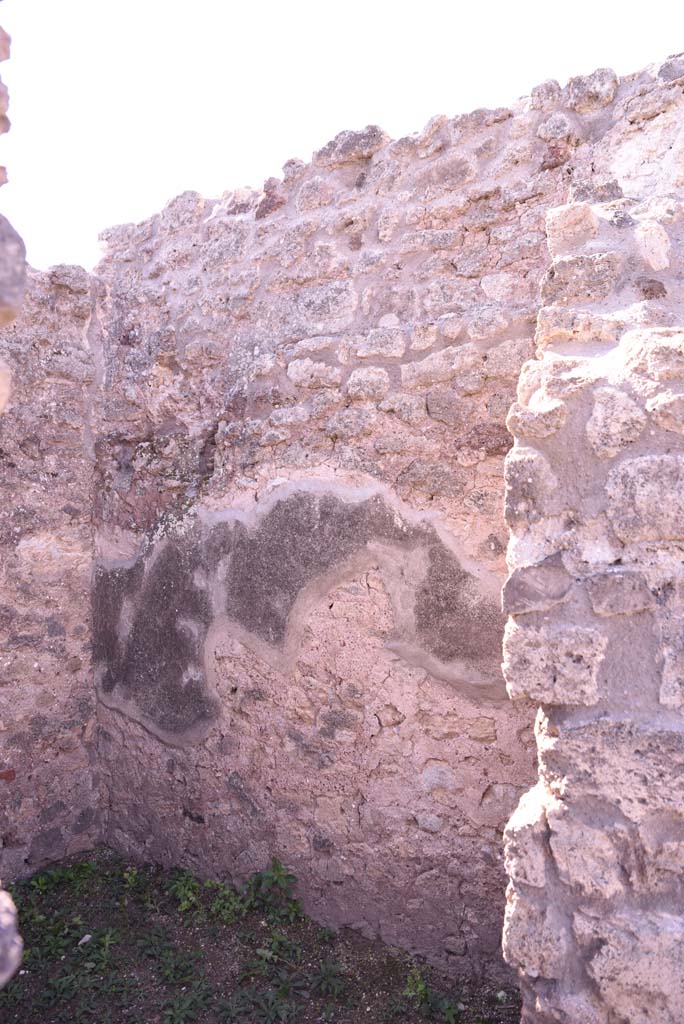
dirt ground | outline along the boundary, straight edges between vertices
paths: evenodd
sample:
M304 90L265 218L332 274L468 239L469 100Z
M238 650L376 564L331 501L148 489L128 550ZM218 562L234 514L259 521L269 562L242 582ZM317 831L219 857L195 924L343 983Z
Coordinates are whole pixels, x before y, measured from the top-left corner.
M408 954L346 930L334 933L303 916L295 896L296 880L275 860L269 869L254 876L240 894L218 882L202 882L186 872L127 865L104 850L90 861L57 866L13 887L26 949L21 970L0 995L0 1024L311 1024L424 1024L520 1024L518 993L479 986L458 989Z

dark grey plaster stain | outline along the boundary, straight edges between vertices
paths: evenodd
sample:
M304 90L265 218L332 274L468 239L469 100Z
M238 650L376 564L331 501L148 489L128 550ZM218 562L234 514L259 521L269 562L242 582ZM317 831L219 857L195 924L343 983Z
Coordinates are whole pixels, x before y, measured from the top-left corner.
M102 700L132 715L163 738L180 743L200 738L220 710L204 675L204 648L209 628L218 615L273 651L284 651L292 633L295 607L302 594L322 580L342 578L347 567L361 559L372 560L370 545L392 551L413 597L412 642L434 664L452 662L477 666L498 658L503 624L496 602L484 593L478 580L465 569L431 524L401 514L380 494L353 501L332 492L314 492L302 489L279 498L252 523L234 517L211 523L196 521L153 543L131 568L97 569L93 588L94 652ZM408 557L418 556L420 568L413 579L404 569Z

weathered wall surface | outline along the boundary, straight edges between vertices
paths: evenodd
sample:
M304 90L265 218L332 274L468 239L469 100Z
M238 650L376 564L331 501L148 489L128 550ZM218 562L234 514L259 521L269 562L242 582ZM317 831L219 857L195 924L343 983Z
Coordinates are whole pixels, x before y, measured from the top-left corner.
M91 668L90 590L92 557L91 514L92 443L89 439L88 393L93 383L93 360L86 337L91 309L90 280L80 268L65 268L30 277L22 313L0 336L0 354L12 367L13 385L7 412L0 422L0 541L2 552L2 602L0 606L0 735L1 739L0 872L9 879L35 871L41 864L90 847L97 829L97 800L93 774L92 743L95 704Z
M511 877L504 940L506 957L520 968L528 1024L674 1024L684 1018L682 978L684 809L681 787L683 734L682 577L684 446L684 294L681 287L684 244L684 59L668 61L654 82L616 98L612 126L578 171L584 185L570 190L569 203L548 211L547 226L552 264L543 282L536 339L539 358L524 367L509 422L517 439L506 466L511 576L503 593L510 618L504 645L504 670L511 696L542 703L537 722L540 783L521 803L507 830L507 866Z
M22 241L5 218L0 218L0 324L7 324L17 313L22 301L26 277L25 251ZM7 893L0 889L0 989L16 970L20 961L22 945L16 926L16 912L13 902ZM0 359L0 416L4 411L10 392L11 371L9 366ZM7 117L8 91L0 80L0 135L8 130L9 122ZM9 58L10 38L0 27L0 62ZM0 185L6 181L4 169L0 169Z
M109 251L98 272L107 288L101 311L104 387L97 428L97 569L94 607L102 779L108 841L132 853L242 877L277 851L301 876L306 906L331 924L349 923L429 955L452 969L480 970L498 960L501 919L492 892L503 892L500 830L533 773L530 709L508 705L500 669L500 587L504 577L503 458L511 442L504 423L521 365L531 355L538 280L547 264L543 214L561 197L560 152L535 134L557 101L543 90L519 108L434 120L422 135L391 143L375 128L338 137L307 165L290 162L284 180L213 202L185 194L149 222L108 233Z
M18 369L17 414L4 423L7 815L0 857L10 875L104 840L125 854L240 880L275 853L301 878L305 906L324 922L349 924L430 957L455 973L504 970L499 958L504 885L501 830L535 773L531 720L537 703L541 779L508 826L507 958L523 972L527 1021L617 1024L647 1019L646 1007L658 1006L663 1020L680 1019L676 978L636 983L623 964L675 958L657 932L677 937L679 813L675 797L647 795L669 771L668 794L677 793L682 69L680 59L620 81L609 70L568 83L545 83L514 108L433 120L422 134L392 142L377 127L339 135L306 165L294 160L263 188L206 200L187 193L145 223L107 232L108 251L94 278L73 267L33 276L26 313L0 340ZM515 704L508 703L500 664L504 622L498 592L505 581L504 456L510 568L504 671Z

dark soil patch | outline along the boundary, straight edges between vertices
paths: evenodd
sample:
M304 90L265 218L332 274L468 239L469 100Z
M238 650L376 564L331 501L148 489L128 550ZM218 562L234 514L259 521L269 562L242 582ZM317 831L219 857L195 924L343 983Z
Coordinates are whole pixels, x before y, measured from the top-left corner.
M518 994L465 986L457 991L428 967L404 953L345 930L336 933L320 927L302 914L294 895L295 880L275 860L270 869L254 876L240 894L222 883L201 882L186 872L128 866L106 851L89 861L60 866L15 886L12 893L18 905L26 952L21 970L0 995L1 1024L298 1024L424 1024L520 1024Z

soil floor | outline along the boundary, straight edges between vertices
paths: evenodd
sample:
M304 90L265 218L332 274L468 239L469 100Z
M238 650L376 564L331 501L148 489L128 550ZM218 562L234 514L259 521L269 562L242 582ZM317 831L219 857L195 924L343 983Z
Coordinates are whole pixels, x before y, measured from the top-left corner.
M223 883L200 881L187 872L127 865L105 850L88 861L61 865L11 888L19 909L26 954L21 969L0 994L0 1024L282 1024L424 1024L520 1024L518 993L465 984L457 990L418 959L347 930L332 932L302 915L296 896L296 880L278 862L252 878L240 894Z

